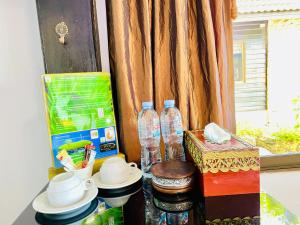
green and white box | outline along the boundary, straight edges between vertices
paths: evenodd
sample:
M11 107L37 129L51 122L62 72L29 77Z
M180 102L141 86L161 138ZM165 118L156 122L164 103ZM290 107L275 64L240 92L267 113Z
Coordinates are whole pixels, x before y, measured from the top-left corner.
M96 158L101 158L118 154L118 146L115 117L113 103L110 74L102 72L89 72L85 73L76 73L48 74L42 75L46 113L49 134L54 167L59 168L62 166L55 156L62 150L66 150L72 158L75 164L82 161L84 156L84 147L88 144L94 144L96 152Z

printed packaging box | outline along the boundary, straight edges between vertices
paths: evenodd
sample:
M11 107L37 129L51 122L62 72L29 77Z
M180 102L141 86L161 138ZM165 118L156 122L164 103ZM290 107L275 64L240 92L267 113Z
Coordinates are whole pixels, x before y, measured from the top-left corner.
M44 90L44 95L47 121L54 167L57 168L63 167L55 156L62 150L66 150L73 160L75 164L82 162L85 152L85 146L91 144L95 146L96 154L96 159L118 154L118 147L116 125L113 104L110 74L101 72L90 72L88 73L78 73L48 74L42 75L42 79Z
M200 129L195 131L187 131L185 134L185 145L188 157L188 159L194 161L198 168L199 180L200 187L203 196L207 197L212 196L235 195L242 194L252 194L260 192L260 180L259 176L260 172L260 168L259 149L247 143L234 135L231 136L231 140L224 144L215 144L205 140L203 133Z
M111 225L109 224L116 225L124 225L123 207L117 207L113 208L107 205L102 198L98 197L99 204L97 210L91 215L90 215L80 223L78 224L83 225Z

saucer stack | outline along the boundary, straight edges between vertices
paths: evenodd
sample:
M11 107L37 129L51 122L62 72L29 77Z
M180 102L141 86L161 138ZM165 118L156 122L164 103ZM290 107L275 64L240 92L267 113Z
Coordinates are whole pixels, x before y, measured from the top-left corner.
M64 210L63 212L59 213L47 213L37 212L35 216L35 218L38 223L43 225L58 224L62 225L67 224L72 224L76 223L76 225L79 221L83 221L85 219L97 210L98 206L98 199L94 198L92 201L85 205L75 209L68 211Z
M152 185L154 189L160 192L168 194L172 194L183 193L191 191L193 187L194 181L194 176L195 168L193 164L189 162L185 162L177 160L173 160L155 164L151 169L151 173L153 174L152 181Z
M98 196L102 198L110 207L120 207L124 205L129 200L130 196L134 194L140 190L142 186L142 170L138 169L135 163L126 163L124 159L118 158L110 158L104 162L99 172L93 175L92 179L98 188Z
M37 212L35 217L37 222L40 224L69 224L77 222L82 220L87 217L97 209L98 203L97 196L98 190L96 186L91 182L89 180L85 181L79 180L80 183L77 184L75 183L77 178L72 171L67 173L59 174L51 180L47 189L47 190L38 195L34 200L32 204L33 208ZM82 187L82 196L79 192L79 187ZM77 194L78 198L76 200L75 197ZM69 186L72 184L73 186Z

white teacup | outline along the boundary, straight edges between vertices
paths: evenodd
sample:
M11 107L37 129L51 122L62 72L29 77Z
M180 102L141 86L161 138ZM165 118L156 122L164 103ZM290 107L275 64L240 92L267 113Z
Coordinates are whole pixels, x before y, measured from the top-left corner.
M49 203L53 206L58 207L62 207L73 204L77 202L83 198L85 192L88 188L87 184L88 184L89 180L87 181L83 181L72 172L68 172L57 175L53 178L49 183L47 190L47 196Z
M103 183L113 185L122 183L126 181L129 177L133 171L133 168L137 168L137 167L136 163L130 162L132 163L126 163L126 162L123 158L117 157L113 157L106 160L105 160L100 169L100 178Z
M74 170L70 170L65 167L64 168L65 171L70 172L74 172L74 174L82 180L86 180L90 178L91 178L93 170L94 161L93 161L90 163L84 168Z

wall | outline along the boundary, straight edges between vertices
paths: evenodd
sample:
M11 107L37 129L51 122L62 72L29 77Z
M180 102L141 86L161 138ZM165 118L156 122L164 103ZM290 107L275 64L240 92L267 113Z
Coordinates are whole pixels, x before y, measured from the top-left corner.
M300 19L284 19L280 20L272 20L269 22L268 39L268 91L269 115L271 123L276 123L277 126L293 126L294 122L294 113L292 109L293 108L292 99L300 95L300 87L299 89L300 79L299 57L300 49Z
M4 225L11 224L18 215L30 202L33 198L47 182L47 169L50 165L50 159L49 146L44 116L43 103L41 92L41 88L40 75L44 72L38 25L35 2L34 0L0 0L0 100L1 104L0 109L0 141L1 145L0 149L1 153L0 162L0 177L1 181L0 192L0 208L1 212L0 223Z

